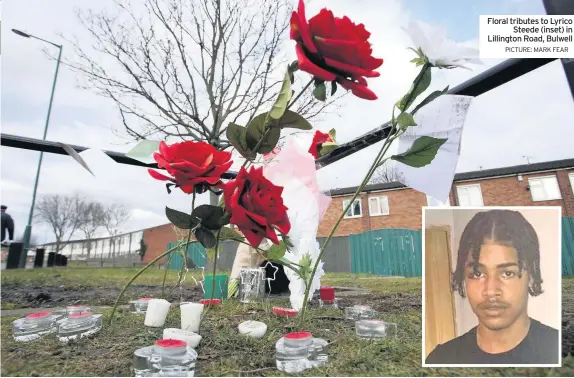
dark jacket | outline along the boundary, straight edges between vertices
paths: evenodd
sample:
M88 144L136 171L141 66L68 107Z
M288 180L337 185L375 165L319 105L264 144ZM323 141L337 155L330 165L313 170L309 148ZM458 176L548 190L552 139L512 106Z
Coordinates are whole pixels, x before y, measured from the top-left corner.
M0 241L4 241L6 237L6 230L8 230L9 239L12 240L14 239L14 223L12 217L8 214L2 211L1 216L1 239Z

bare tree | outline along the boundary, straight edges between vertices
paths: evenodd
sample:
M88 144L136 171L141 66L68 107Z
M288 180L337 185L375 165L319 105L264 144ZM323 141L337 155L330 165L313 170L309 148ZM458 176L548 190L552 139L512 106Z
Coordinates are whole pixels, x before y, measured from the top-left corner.
M402 173L396 168L396 166L391 163L385 163L376 170L371 178L370 183L371 184L383 183L398 182L404 180Z
M109 234L110 238L110 242L112 245L112 257L115 257L116 250L115 245L116 241L115 238L121 231L122 225L129 219L130 213L128 209L124 205L118 204L113 204L108 206L104 207L103 220L103 224Z
M289 21L293 0L145 0L138 2L115 0L117 13L113 15L103 12L78 12L78 18L95 42L89 49L63 36L76 49L78 60L66 62L88 79L84 86L116 102L125 129L130 136L140 139L156 136L162 138L175 137L206 141L222 150L230 146L225 136L226 127L231 122L245 124L256 115L267 110L277 96L287 63L281 49L288 37ZM331 105L338 97L324 103L303 95L293 109L311 119ZM306 83L295 83L301 87Z
M104 226L104 208L102 204L98 202L90 202L85 205L82 210L81 217L81 221L79 227L79 229L83 232L84 236L87 241L87 257L89 258L91 253L92 245L92 239L97 231L100 227Z
M69 241L72 236L79 228L82 224L82 214L86 205L86 201L79 194L69 195L54 194L42 196L36 205L35 214L37 221L48 224L52 230L56 239L56 247L54 252L58 253Z

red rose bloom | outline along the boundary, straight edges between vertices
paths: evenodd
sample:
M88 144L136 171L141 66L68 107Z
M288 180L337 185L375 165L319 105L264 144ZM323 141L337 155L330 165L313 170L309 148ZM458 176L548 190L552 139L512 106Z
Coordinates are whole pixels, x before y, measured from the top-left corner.
M279 243L275 228L285 235L290 231L290 224L287 214L287 208L283 203L282 197L283 187L275 185L263 176L263 168L251 168L249 172L242 167L236 178L224 184L224 198L226 211L231 214L230 222L236 225L253 247L257 247L265 237L277 244Z
M290 22L291 26L290 37L297 42L296 47L299 68L324 81L335 81L358 97L369 100L374 100L378 98L368 87L365 77L378 77L380 73L373 71L383 64L383 59L373 58L372 49L368 41L370 34L365 28L363 24L356 25L346 16L342 18L334 17L333 12L324 8L307 22L305 14L304 0L299 0L298 10L293 12Z
M155 179L174 182L184 192L189 194L193 192L196 186L211 186L220 187L224 184L221 181L221 175L227 171L233 163L231 160L231 152L219 151L213 146L207 143L203 142L186 141L169 145L162 141L159 147L159 152L154 153L154 158L157 163L159 168L164 168L173 177L169 177L151 169L148 170L149 174Z
M314 136L310 147L308 152L311 153L317 160L320 156L320 151L323 143L331 142L335 142L334 141L329 134L323 133L317 130Z

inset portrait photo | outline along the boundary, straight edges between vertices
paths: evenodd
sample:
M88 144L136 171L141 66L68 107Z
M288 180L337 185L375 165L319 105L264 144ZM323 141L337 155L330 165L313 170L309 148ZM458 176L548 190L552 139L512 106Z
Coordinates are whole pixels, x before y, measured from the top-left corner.
M456 366L503 366L556 367L561 365L561 285L562 267L561 244L561 207L424 207L423 212L423 367Z

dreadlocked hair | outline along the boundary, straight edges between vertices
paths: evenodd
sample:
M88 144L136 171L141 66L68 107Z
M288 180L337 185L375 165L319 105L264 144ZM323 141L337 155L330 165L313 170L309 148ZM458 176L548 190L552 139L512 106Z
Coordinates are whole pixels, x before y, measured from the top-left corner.
M464 272L467 259L471 257L474 264L473 269L477 271L481 247L487 240L516 249L518 256L519 278L524 270L530 272L529 293L533 296L540 295L543 291L541 287L543 281L541 277L539 240L533 227L520 212L511 210L491 210L477 213L466 226L462 234L458 251L456 270L453 274L452 285L453 291L457 291L461 296L465 298L464 277Z

